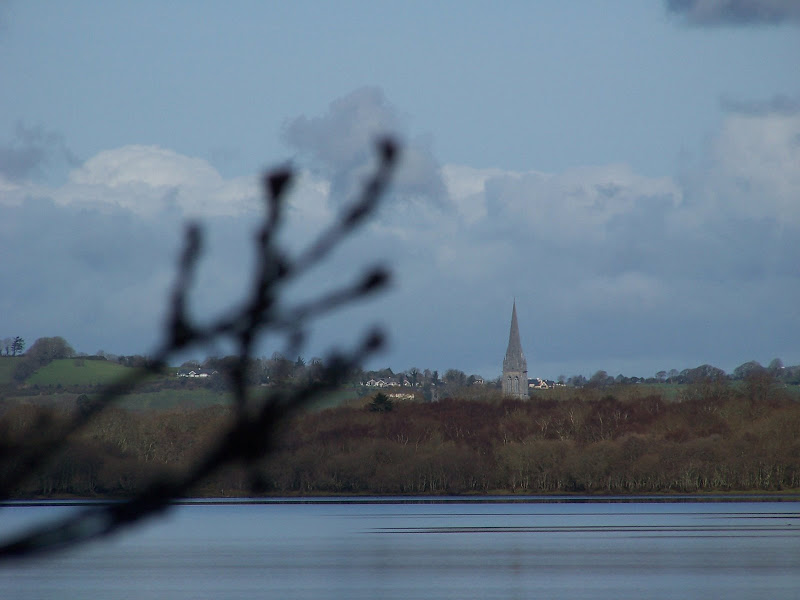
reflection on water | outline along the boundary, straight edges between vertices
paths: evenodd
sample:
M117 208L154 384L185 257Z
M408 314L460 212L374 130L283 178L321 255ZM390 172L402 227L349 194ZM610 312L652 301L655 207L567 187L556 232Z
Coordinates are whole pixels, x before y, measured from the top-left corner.
M65 554L7 565L0 569L0 595L4 598L405 598L800 598L800 502L622 502L575 501L554 503L533 498L523 502L442 499L413 502L324 500L309 502L190 503L130 533ZM71 506L16 506L0 509L0 533L7 534L33 519L65 513Z

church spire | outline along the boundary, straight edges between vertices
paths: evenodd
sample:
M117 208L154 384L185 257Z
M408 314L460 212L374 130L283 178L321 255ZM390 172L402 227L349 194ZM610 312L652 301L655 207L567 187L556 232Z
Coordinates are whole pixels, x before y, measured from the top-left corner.
M527 364L521 344L515 300L512 307L512 314L508 345L503 364L502 386L504 395L519 398L528 398Z
M504 371L527 371L527 366L525 357L522 349L519 331L515 301L512 308L512 314L508 345L504 361Z

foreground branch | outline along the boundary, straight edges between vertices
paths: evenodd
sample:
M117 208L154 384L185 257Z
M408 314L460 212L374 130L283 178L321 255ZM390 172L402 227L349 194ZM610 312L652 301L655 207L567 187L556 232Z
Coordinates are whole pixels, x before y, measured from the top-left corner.
M236 360L227 374L237 410L232 422L216 444L186 470L174 477L154 479L145 489L127 501L86 509L54 526L42 527L0 546L0 558L19 557L70 546L110 534L169 507L173 500L186 496L195 485L218 470L232 464L251 466L271 452L278 430L287 418L343 383L346 376L384 343L381 332L369 332L359 346L351 351L334 350L325 365L321 379L291 390L255 394L247 388L247 369L258 341L269 332L284 335L290 348L297 349L303 332L314 319L387 287L389 271L379 266L370 267L353 283L327 292L303 304L282 309L278 301L287 283L298 278L329 256L330 252L374 214L397 162L397 149L393 141L385 139L378 144L379 164L373 176L367 181L359 198L344 210L341 216L296 258L288 257L275 240L285 217L287 193L293 172L282 167L263 178L266 213L255 240L256 265L249 294L238 309L204 326L193 321L187 309L187 300L202 251L202 230L196 223L188 226L171 299L165 339L146 368L106 388L89 408L78 412L46 441L1 447L0 499L8 499L16 486L52 459L73 435L85 427L108 406L140 385L149 375L159 373L175 355L190 348L227 339L237 348Z

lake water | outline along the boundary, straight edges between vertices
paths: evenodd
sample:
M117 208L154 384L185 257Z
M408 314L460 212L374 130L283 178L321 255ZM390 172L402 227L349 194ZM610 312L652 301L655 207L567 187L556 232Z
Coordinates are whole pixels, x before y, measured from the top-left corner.
M392 500L278 501L183 505L131 531L69 552L5 564L0 569L0 599L101 598L105 600L143 598L201 599L242 598L291 599L547 598L552 599L698 598L751 599L800 599L800 502L757 502L603 501L580 499L529 498L524 501L470 501L438 498L420 501ZM17 531L33 520L60 515L75 508L38 505L0 508L0 538Z

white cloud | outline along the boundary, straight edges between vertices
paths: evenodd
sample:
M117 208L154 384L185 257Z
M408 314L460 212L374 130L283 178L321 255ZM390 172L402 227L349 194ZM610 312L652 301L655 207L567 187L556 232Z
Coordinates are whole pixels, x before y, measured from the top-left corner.
M221 185L222 180L218 173L204 160L184 156L172 151L153 146L132 145L99 153L70 174L70 182L79 185L103 185L111 187L134 183L146 184L152 187L169 186L189 186L215 188Z
M256 177L243 177L226 180L205 160L181 155L173 151L153 146L132 145L101 152L70 173L68 183L52 193L54 199L62 205L79 204L100 207L111 205L125 208L137 214L152 216L163 210L178 209L182 214L196 216L238 215L259 209L260 193Z

